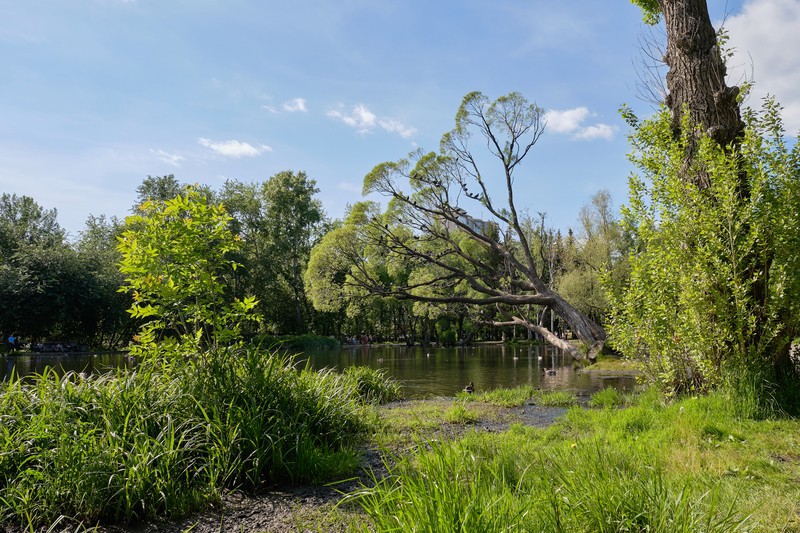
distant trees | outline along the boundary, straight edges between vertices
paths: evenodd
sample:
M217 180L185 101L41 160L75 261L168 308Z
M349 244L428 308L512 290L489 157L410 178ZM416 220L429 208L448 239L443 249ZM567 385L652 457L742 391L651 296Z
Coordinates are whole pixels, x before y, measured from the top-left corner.
M514 197L514 182L519 166L543 132L542 111L515 92L491 102L478 92L466 95L457 113L455 129L443 137L439 153L412 152L407 159L379 164L364 179L364 193L377 192L389 198L388 210L382 214L371 214L362 227L349 229L352 236L339 238L342 249L336 250L326 241L327 254L332 258L346 256L352 263L347 274L350 285L359 286L369 294L444 306L464 305L481 308L477 314L480 322L497 326L517 325L526 328L578 359L585 357L580 351L539 320L532 310L541 306L549 308L587 345L589 358L593 360L604 344L607 335L600 325L565 300L544 278L524 217L518 210ZM487 156L497 162L498 183L490 182L480 167ZM474 152L468 143L475 134L488 149L488 153ZM483 221L465 208L470 204L491 216L491 221ZM313 266L336 263L333 259L316 257ZM490 192L496 188L501 191L498 200ZM363 253L352 246L363 247Z
M479 220L455 208L444 216L412 213L413 202L426 206L422 191L405 205L396 199L384 214L376 203L364 202L351 206L344 221L328 222L318 198L316 183L303 172L284 171L263 182L245 183L229 179L219 191L200 185L188 186L171 175L147 177L137 189L137 200L127 221L90 216L78 240L67 243L53 211L44 210L29 198L4 195L0 212L0 295L5 303L0 310L0 327L25 339L73 341L96 347L112 348L127 345L141 326L160 317L147 334L178 338L201 334L200 345L214 340L203 335L227 329L205 317L199 308L211 309L253 295L252 310L264 318L261 323L243 322L240 335L306 333L402 340L408 343L437 341L448 344L521 333L562 330L565 323L554 314L553 298L527 291L531 282L516 272L525 262L525 248L545 290L562 287L577 301L577 311L599 323L605 310L594 288L609 252L597 240L613 234L606 195L586 217L585 234L578 239L547 229L544 214L535 220L521 213L517 226ZM194 283L214 282L205 304L177 293L174 285L192 289ZM224 221L225 237L203 232L209 217ZM221 248L226 267L224 275L208 263ZM533 328L508 318L524 311ZM566 283L578 268L587 271L579 283ZM475 304L500 295L492 306ZM428 180L439 180L432 167ZM593 247L607 251L589 253Z
M273 176L261 184L227 181L219 196L233 218L231 222L233 231L241 237L243 244L240 260L244 267L238 279L240 289L258 297L260 311L264 317L266 326L272 333L293 334L308 332L310 327L321 319L308 302L303 282L303 277L312 247L326 230L327 222L321 203L315 196L319 191L315 181L302 172L283 171Z
M91 228L75 246L66 242L64 232L57 223L55 210L45 210L29 197L4 194L0 200L0 327L4 335L14 333L26 342L41 340L67 341L96 346L115 347L122 341L129 321L123 312L128 302L116 293L120 279L115 266L115 237L104 219L90 219Z

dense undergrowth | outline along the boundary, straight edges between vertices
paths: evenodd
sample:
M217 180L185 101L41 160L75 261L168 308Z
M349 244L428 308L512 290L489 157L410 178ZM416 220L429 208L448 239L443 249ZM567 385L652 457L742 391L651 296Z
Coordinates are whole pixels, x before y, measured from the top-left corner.
M412 452L393 455L389 476L375 480L375 485L350 495L348 501L357 502L367 514L369 531L556 531L573 532L638 531L665 532L800 531L800 422L792 419L751 420L739 417L729 397L720 393L666 403L655 390L634 396L607 390L596 394L588 404L596 408L574 406L549 429L515 425L501 434L481 430L479 419L486 401L507 406L530 404L530 391L524 388L455 400L462 412L457 421L475 428L456 440L444 440L421 434L412 446ZM407 428L396 409L390 426ZM532 402L562 403L542 394ZM406 417L413 421L417 407L412 407Z
M34 526L53 523L64 517L87 526L177 516L218 501L224 488L252 489L281 482L322 482L350 474L359 460L355 446L376 422L372 402L393 398L398 392L397 384L366 368L341 374L297 368L289 357L249 350L211 353L187 363L146 358L135 371L120 370L106 375L86 376L72 372L60 377L50 370L32 380L16 379L0 385L0 523Z

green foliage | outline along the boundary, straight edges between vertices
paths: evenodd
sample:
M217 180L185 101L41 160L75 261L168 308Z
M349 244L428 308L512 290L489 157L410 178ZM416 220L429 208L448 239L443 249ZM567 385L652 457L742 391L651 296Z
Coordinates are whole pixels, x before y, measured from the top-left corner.
M532 386L521 386L514 388L501 388L481 393L478 397L482 400L492 404L507 407L515 407L525 405L538 393Z
M219 196L232 218L230 225L231 231L243 242L235 257L244 268L238 269L235 278L237 295L253 294L259 301L257 309L264 318L261 330L276 334L304 334L314 328L322 317L313 310L304 291L303 278L311 248L329 227L320 202L315 196L319 191L315 182L303 172L282 171L261 183L243 183L232 179L226 182Z
M452 406L444 413L444 420L452 424L468 425L476 423L479 419L479 417L477 413L469 409L466 404L466 398L463 400L454 402Z
M619 407L626 404L626 397L618 390L609 386L593 394L590 399L589 405L593 407L600 407L604 408Z
M256 304L254 297L228 300L226 277L231 276L238 265L228 255L238 249L240 243L232 234L228 225L230 217L222 206L209 204L207 197L188 186L183 194L165 201L145 201L139 208L140 213L126 219L128 228L120 238L118 247L121 254L120 270L126 276L124 289L132 294L131 316L145 322L139 337L141 349L153 348L157 340L175 340L190 352L202 346L225 344L237 340L242 323L255 318L252 312Z
M389 474L350 496L370 517L371 531L567 531L572 532L619 531L704 531L727 532L743 529L748 519L737 511L736 501L725 488L709 488L705 482L683 475L676 476L658 462L662 455L659 447L629 446L605 433L593 437L566 420L548 433L518 426L501 435L474 432L455 442L423 441L415 447L419 451L389 467ZM590 423L599 433L617 411L606 411L607 415Z
M626 409L584 409L575 407L546 430L517 425L502 433L475 430L453 441L418 440L410 457L392 457L387 462L388 474L349 496L370 515L370 531L561 531L568 532L625 531L682 532L705 531L788 531L795 527L800 509L799 462L795 462L798 420L751 421L738 418L727 396L717 393L670 403L653 388L632 399Z
M70 372L61 378L49 371L35 379L0 384L0 525L23 525L32 529L52 522L62 516L83 524L171 518L216 503L225 489L256 489L282 482L324 482L348 476L358 463L356 446L372 426L372 402L391 398L394 385L375 371L349 375L298 369L288 357L255 350L227 350L207 359L207 363L181 362L175 357L145 359L134 372L124 371L88 377Z
M684 154L692 134L687 122L679 139L673 138L668 111L662 111L656 118L637 124L631 139L634 151L631 157L642 175L630 178L630 204L623 209L625 227L634 239L635 252L631 257L630 284L622 291L612 291L614 313L611 331L615 346L626 356L642 360L646 377L666 391L705 390L723 385L726 375L739 376L754 369L768 368L763 389L790 392L796 397L780 400L790 410L800 406L797 396L797 371L788 363L790 342L800 330L800 256L793 251L800 249L800 148L789 149L784 141L779 106L769 99L761 113L746 112L747 128L740 146L721 147L705 136L700 140L695 159L687 170ZM706 172L712 185L705 189L690 185L681 177L688 173ZM771 401L762 397L764 409ZM737 383L753 383L745 378Z
M116 251L117 226L103 217L90 217L80 239L73 243L66 242L64 232L57 224L55 210L44 210L30 198L5 194L0 201L0 301L0 331L13 332L24 341L51 340L76 343L89 346L116 347L122 338L129 338L134 324L125 311L130 305L129 298L116 292L122 280L116 266L119 257Z
M573 392L561 390L555 390L551 391L537 391L534 397L536 404L549 407L569 407L577 404L577 399Z
M382 404L399 399L400 397L400 384L395 380L386 376L385 370L378 370L363 366L357 366L353 365L346 368L344 372L345 377L354 385L358 395L364 402Z
M661 9L658 0L631 0L632 3L638 6L642 9L644 22L650 25L654 25L658 23L661 15Z

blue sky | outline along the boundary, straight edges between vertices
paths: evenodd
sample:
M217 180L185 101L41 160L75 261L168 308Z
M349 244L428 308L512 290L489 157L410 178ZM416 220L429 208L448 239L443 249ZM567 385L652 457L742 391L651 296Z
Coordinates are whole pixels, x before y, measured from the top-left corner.
M625 0L499 0L489 1L357 0L287 2L243 0L0 0L0 184L3 192L32 196L41 206L58 209L60 224L76 237L89 214L125 217L135 200L135 189L147 175L175 174L180 181L220 187L226 179L261 181L282 170L304 171L319 184L319 196L329 217L341 217L347 204L360 200L361 180L377 163L402 158L417 147L436 151L441 135L452 128L455 113L464 95L477 89L492 99L516 90L548 111L548 129L518 175L516 201L532 213L546 212L550 225L560 228L576 227L579 209L600 189L609 189L616 206L625 201L628 174L626 129L616 110L625 102L644 116L653 110L638 88L641 37L647 32L637 8ZM708 0L714 21L724 20L737 53L731 78L756 78L753 102L766 90L777 95L786 107L786 123L794 133L800 126L800 55L800 3L796 0Z

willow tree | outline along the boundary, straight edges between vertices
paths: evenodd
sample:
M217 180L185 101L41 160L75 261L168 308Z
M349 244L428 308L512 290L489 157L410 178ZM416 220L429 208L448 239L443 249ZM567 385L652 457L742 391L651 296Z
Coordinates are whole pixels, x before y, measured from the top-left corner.
M682 129L687 123L692 130L685 151L683 178L703 188L710 186L708 173L700 171L696 167L690 172L700 136L707 136L723 148L734 145L740 141L745 127L740 115L739 93L740 88L726 85L727 70L719 36L711 22L706 0L632 0L643 9L646 22L655 24L663 17L667 40L665 53L663 59L669 69L666 75L666 93L664 103L671 113L671 127L676 140L680 135ZM688 113L687 122L682 118Z
M632 159L639 171L631 178L630 203L624 210L624 222L637 247L631 258L631 277L626 289L613 297L615 301L611 329L615 346L627 355L641 359L650 379L668 392L707 390L722 386L730 387L745 414L768 414L776 411L776 399L782 409L800 412L800 365L791 357L790 345L800 332L796 301L800 298L800 266L796 252L800 243L798 228L800 157L797 146L790 149L784 137L780 105L767 99L761 112L745 109L741 120L739 89L725 85L725 68L719 40L711 25L705 0L636 0L651 21L663 16L667 35L668 93L661 114L641 122L629 112L625 114L632 128Z
M442 137L439 153L412 152L406 159L379 164L365 177L363 194L377 193L389 198L388 209L382 217L372 217L362 229L360 238L385 251L386 260L413 267L414 274L403 284L387 284L364 275L370 270L362 269L362 285L374 294L437 304L463 304L483 307L485 322L498 326L519 325L542 336L549 343L568 352L576 359L594 359L607 340L604 329L564 299L542 278L535 251L524 230L524 219L516 202L514 184L522 164L544 131L543 111L516 92L492 101L477 91L465 96L456 116L454 129ZM587 347L588 355L550 330L536 319L536 306L546 306L558 315ZM494 170L485 173L481 167L488 161L495 161ZM484 149L475 151L470 143L474 135Z

